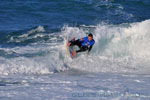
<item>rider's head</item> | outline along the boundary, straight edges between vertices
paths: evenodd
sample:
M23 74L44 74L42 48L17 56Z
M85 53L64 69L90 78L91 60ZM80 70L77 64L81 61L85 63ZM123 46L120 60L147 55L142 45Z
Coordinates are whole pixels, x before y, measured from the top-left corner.
M93 39L93 35L90 33L88 36L88 40L91 41Z

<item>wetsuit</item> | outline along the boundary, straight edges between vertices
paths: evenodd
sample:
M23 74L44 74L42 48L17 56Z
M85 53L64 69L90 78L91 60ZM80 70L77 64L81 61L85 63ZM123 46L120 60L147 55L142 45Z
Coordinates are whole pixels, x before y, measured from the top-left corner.
M93 38L90 42L88 39L88 37L86 37L76 40L72 41L74 40L70 41L71 43L70 47L71 46L77 45L80 49L75 52L79 53L77 52L82 52L88 50L88 52L90 52L92 48L92 46L93 46L95 42Z

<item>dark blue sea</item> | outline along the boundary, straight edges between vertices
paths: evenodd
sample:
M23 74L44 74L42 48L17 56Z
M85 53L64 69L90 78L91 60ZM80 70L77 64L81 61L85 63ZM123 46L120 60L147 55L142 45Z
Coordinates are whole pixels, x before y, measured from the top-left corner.
M0 100L150 100L150 55L150 0L0 0ZM67 55L66 42L66 36L70 39L74 37L77 39L89 35L87 34L92 33L94 37L95 43L89 55L86 52L78 53L76 58L72 59Z

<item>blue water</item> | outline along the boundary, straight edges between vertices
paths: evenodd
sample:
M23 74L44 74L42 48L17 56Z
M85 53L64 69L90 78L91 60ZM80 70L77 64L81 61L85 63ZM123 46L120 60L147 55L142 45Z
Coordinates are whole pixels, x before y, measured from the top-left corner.
M45 100L105 100L150 100L150 95L149 87L150 79L150 24L150 0L0 0L0 100ZM89 56L86 52L77 54L77 58L73 59L73 60L67 57L66 48L66 37L68 34L69 39L73 37L78 38L85 36L90 32L94 34L95 44Z
M64 24L75 25L94 25L98 24L102 21L110 23L115 24L127 23L143 21L144 20L149 19L150 15L149 13L150 5L149 6L150 1L148 0L107 0L109 1L103 0L60 0L32 0L28 1L24 0L1 0L0 7L0 30L4 30L8 31L15 30L22 30L32 28L41 25L47 26L51 29L57 29L61 28Z

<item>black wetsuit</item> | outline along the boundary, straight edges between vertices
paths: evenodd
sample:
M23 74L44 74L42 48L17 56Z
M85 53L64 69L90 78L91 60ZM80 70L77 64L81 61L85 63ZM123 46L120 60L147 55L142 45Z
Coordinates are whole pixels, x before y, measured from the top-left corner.
M89 46L84 46L82 45L83 41L80 41L80 39L76 40L74 40L70 41L71 45L69 46L72 46L77 45L80 49L75 52L79 53L77 52L82 52L88 50L88 54L91 50L92 49L92 45L88 47Z

